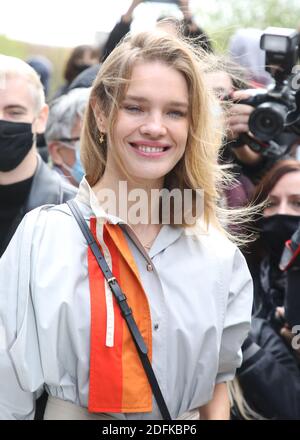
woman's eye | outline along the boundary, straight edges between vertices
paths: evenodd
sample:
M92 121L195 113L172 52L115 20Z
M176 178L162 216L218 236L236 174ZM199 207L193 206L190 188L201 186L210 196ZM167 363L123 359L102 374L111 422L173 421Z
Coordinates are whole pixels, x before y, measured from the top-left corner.
M295 200L291 202L293 206L298 207L296 208L300 208L300 200Z
M136 106L124 106L124 109L131 113L138 113L142 111L142 109L140 107Z
M186 113L183 112L178 110L171 110L173 111L169 111L168 114L169 115L174 118L181 118L186 116Z
M271 208L276 206L278 204L274 201L268 201L266 205L266 209Z

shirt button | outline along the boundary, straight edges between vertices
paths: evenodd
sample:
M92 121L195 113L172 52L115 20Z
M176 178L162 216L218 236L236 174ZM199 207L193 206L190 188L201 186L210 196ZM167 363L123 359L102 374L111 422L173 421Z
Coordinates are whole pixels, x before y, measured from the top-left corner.
M151 264L147 264L147 271L152 272L153 270L153 268Z
M159 324L155 324L154 326L154 330L158 330L159 328Z

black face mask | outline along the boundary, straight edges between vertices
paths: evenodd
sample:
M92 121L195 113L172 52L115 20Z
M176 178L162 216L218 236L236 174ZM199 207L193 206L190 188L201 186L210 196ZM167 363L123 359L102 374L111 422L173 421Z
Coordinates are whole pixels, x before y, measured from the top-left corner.
M0 120L0 171L5 172L13 170L22 162L32 147L33 141L32 124L28 123L14 122Z
M267 249L270 253L270 257L274 260L279 261L281 257L283 250L285 242L290 239L293 234L296 230L300 222L300 216L294 215L281 215L277 214L267 217L261 218L259 221L259 226L261 231L260 236L262 241L265 245Z

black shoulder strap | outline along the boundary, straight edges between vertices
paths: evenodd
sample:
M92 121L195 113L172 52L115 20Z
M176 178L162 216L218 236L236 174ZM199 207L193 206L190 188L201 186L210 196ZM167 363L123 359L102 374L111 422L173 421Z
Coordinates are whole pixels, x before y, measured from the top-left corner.
M120 308L136 346L140 358L155 398L164 420L172 420L165 402L147 354L148 350L146 345L134 319L131 308L128 305L125 294L122 291L116 279L113 275L109 267L84 219L82 214L74 200L69 200L67 203L72 213L88 243L107 282Z

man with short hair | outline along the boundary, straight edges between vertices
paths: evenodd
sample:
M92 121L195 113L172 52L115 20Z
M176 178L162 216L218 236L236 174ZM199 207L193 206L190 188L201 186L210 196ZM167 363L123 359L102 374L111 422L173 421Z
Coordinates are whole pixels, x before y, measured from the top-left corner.
M41 160L36 148L36 136L45 131L48 114L48 107L45 103L43 87L37 74L28 64L18 58L0 55L0 256L2 255L21 220L27 212L43 204L60 204L73 197L76 191L73 187L65 182Z

